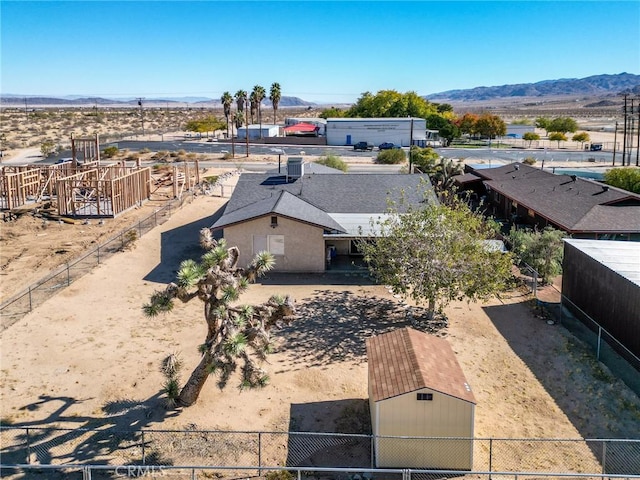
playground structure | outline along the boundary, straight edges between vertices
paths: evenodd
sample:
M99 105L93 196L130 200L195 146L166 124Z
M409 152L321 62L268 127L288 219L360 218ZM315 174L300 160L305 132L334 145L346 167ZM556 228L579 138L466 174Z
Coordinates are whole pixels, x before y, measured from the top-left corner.
M93 138L71 138L72 158L68 161L51 165L39 164L0 167L0 209L14 215L45 206L58 209L54 216L65 217L115 217L133 207L140 206L151 197L153 185L159 185L156 189L173 185L173 198L180 198L183 193L199 183L199 169L196 161L194 180L189 164L185 162L181 167L173 166L156 178L149 167L142 167L139 160L132 166L128 166L124 160L108 164L101 163L98 135Z

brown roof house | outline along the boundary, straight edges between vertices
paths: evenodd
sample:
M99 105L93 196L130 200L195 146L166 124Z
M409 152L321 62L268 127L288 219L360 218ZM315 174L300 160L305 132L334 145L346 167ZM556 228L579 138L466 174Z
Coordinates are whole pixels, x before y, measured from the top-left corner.
M368 385L376 467L471 470L473 465L473 445L475 398L450 345L446 340L407 327L366 339L368 362ZM424 437L420 438L401 438L397 437Z

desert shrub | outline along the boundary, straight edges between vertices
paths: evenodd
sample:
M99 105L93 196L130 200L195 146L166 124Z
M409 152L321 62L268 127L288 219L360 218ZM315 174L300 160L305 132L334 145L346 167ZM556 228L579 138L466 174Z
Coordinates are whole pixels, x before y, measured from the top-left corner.
M228 160L233 158L233 156L231 152L225 152L222 157L223 160Z
M338 156L329 154L329 155L322 156L315 162L322 165L340 170L347 173L348 165Z
M265 474L265 480L294 480L295 477L294 474L289 471L285 470L276 470L274 471L270 471Z
M379 153L376 158L376 163L385 164L398 164L406 162L406 155L403 149L390 149Z
M144 148L140 150L141 155L142 154L146 154L151 152L152 151L148 148Z
M119 151L118 147L114 146L110 146L105 148L102 153L107 158L111 158L115 156L119 153Z
M525 157L527 158L523 159L522 163L528 165L533 165L536 163L536 159L532 157Z

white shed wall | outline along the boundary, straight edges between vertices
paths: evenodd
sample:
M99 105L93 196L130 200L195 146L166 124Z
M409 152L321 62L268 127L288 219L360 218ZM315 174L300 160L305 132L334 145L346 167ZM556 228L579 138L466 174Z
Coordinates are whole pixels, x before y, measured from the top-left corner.
M385 142L391 142L397 145L409 147L412 137L414 141L426 141L426 120L419 118L413 118L413 136L411 132L411 118L376 118L368 119L362 118L346 119L338 118L334 119L330 118L327 121L326 131L327 145L352 145L363 140L376 146Z

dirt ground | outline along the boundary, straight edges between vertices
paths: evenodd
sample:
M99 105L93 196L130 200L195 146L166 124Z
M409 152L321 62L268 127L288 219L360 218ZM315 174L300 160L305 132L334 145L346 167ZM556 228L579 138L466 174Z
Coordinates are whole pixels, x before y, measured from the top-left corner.
M363 404L367 396L367 366L364 343L367 336L407 325L406 306L384 288L359 277L338 277L326 275L271 276L252 286L241 301L248 304L266 300L272 293L288 293L298 302L298 320L278 334L279 348L269 359L270 386L257 391L239 391L233 381L222 392L210 378L196 405L178 412L165 409L160 390L163 380L158 368L167 353L179 352L185 363L185 379L198 360L197 348L206 332L198 302L178 306L172 314L154 319L144 318L141 308L155 290L172 280L180 260L201 254L197 242L199 228L207 226L226 199L201 195L160 226L138 239L134 249L117 254L1 333L0 404L2 423L28 426L95 427L123 430L144 428L297 431L331 432L342 429L346 419L354 423L349 408ZM449 340L478 401L475 417L476 437L522 438L637 438L640 427L640 399L592 358L591 354L559 325L550 325L531 310L527 296L517 290L501 298L482 304L453 303L447 310L450 325L436 332ZM599 473L597 462L590 456L571 460L560 455L538 460L547 468L570 468ZM58 224L44 228L35 223L27 230L31 242L52 240L39 235L59 228ZM268 460L277 463L285 462L282 451ZM21 264L18 258L2 270L9 272ZM23 258L34 254L25 242ZM52 455L51 462L65 461L65 457ZM40 268L50 265L45 258Z

